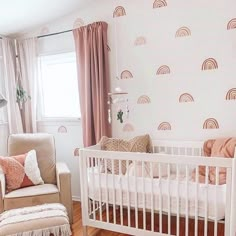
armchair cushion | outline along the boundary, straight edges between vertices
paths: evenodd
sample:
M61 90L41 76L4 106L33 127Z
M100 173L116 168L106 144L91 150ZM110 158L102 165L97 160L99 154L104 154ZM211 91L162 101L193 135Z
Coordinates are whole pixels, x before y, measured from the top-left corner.
M44 183L40 175L40 169L39 171L35 150L31 150L30 152L21 155L9 157L0 157L0 165L2 168L6 178L7 190L7 192L17 189L35 185L42 184Z
M50 184L42 184L44 185L30 186L32 187L23 188L13 191L5 195L5 198L14 198L27 197L40 195L51 194L58 193L59 191L56 185Z
M36 151L39 169L40 169L41 175L44 182L50 184L56 184L56 167L55 146L54 139L53 135L44 133L36 133L34 134L13 134L9 136L8 141L8 155L12 156L17 155L24 153L26 153L31 150L33 149Z

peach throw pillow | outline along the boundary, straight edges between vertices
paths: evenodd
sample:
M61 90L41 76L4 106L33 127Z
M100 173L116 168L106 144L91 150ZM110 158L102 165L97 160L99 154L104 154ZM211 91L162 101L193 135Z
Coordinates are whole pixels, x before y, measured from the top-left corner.
M43 184L44 182L41 177L39 168L38 167L37 159L35 150L31 150L30 152L21 155L8 157L0 157L0 166L1 166L6 179L6 188L7 192L21 188L40 184Z

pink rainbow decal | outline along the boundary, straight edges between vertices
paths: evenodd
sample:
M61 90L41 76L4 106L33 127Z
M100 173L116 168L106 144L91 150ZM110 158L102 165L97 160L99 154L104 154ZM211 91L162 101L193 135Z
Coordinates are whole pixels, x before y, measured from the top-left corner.
M187 93L183 93L185 94L180 95L179 100L180 103L193 102L194 102L194 100L191 94Z
M127 15L126 14L126 12L124 8L125 7L120 6L116 7L116 8L113 13L113 17L119 17Z
M138 104L147 104L151 103L151 100L147 95L143 95L139 97L137 103Z
M127 70L124 70L121 74L121 79L129 79L133 78L133 76L131 72Z
M209 70L218 69L218 65L217 61L213 58L209 58L205 60L202 65L202 70Z
M159 75L163 75L172 73L171 72L169 66L165 65L163 65L159 67L156 74Z
M67 133L67 128L64 126L60 126L58 129L58 133Z
M82 20L84 19L78 18L77 18L74 23L73 26L74 29L78 28L85 25L84 21Z
M136 39L134 43L135 46L140 46L146 44L146 38L142 36L141 36L137 38Z
M236 29L236 18L234 18L230 20L227 25L227 30L229 30Z
M50 33L48 32L50 32L48 27L43 27L40 32L40 35L45 35Z
M134 130L134 128L132 124L128 123L126 123L123 127L123 132L133 132Z
M155 0L153 4L153 9L157 8L166 7L167 6L167 2L164 0Z
M206 120L205 121L203 125L203 129L219 129L219 125L216 119L214 118L210 118Z
M229 90L226 95L226 100L236 100L236 88L233 88Z
M79 156L79 152L80 148L76 148L74 151L74 156Z
M166 131L167 130L171 130L171 126L169 122L163 122L158 126L158 130L162 130Z
M176 33L175 37L184 37L191 36L191 32L189 28L187 27L182 27L178 29Z

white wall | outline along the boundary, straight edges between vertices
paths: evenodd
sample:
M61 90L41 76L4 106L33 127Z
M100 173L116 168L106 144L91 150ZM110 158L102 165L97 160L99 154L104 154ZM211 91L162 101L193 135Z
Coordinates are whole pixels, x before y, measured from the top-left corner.
M112 90L118 86L129 93L123 98L128 99L128 103L122 103L113 106L113 136L128 138L141 133L148 133L155 139L178 139L195 140L226 136L234 136L236 132L235 122L236 118L236 100L226 100L226 95L229 90L236 87L236 71L235 67L236 61L236 29L227 30L227 25L230 20L236 17L235 11L236 5L235 1L229 0L222 5L222 1L187 1L183 0L175 1L166 0L167 6L153 9L154 0L100 0L92 3L70 15L36 29L20 37L29 37L71 29L83 23L87 24L97 21L105 21L109 24L108 32L110 63ZM77 196L79 183L78 172L78 166L74 166L76 161L71 154L74 147L81 145L81 127L66 125L70 131L66 134L57 134L57 124L44 124L39 129L56 135L58 159L66 160L72 171L73 179L73 194ZM40 50L49 51L70 51L74 49L72 33L68 33L40 39ZM130 110L129 117L124 119L124 123L120 124L116 119L116 111L121 107L124 111L127 104ZM202 64L206 58L213 58L217 61L218 69L212 70L202 70ZM204 121L209 118L216 118L219 127L215 129L203 129ZM185 37L175 37L176 31L183 26L187 26L191 32L191 36ZM180 94L188 93L193 96L195 102L179 103ZM127 14L121 17L113 18L113 11L118 6L123 6ZM157 75L156 72L161 65L168 65L172 73L165 75ZM132 72L133 78L116 80L116 76L120 77L123 70ZM151 103L138 104L138 98L143 95L149 96ZM168 122L171 126L171 130L158 130L159 125L163 122ZM146 43L139 46L135 45L136 38L141 36L145 37Z

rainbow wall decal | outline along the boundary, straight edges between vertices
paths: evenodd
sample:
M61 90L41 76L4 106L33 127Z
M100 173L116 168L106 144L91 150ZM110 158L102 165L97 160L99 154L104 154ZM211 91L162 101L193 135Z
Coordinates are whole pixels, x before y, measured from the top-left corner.
M170 70L169 66L165 65L163 65L159 67L156 73L158 75L170 74L171 71Z
M218 65L216 60L213 58L209 58L205 60L202 65L202 70L209 70L218 69Z
M129 79L133 78L133 76L131 72L127 70L124 70L121 74L121 79Z
M229 30L236 29L236 18L234 18L230 20L227 25L227 30Z
M126 12L124 8L125 7L119 6L117 7L116 7L113 13L113 17L119 17L127 15L126 14Z
M167 6L167 2L164 0L155 0L153 4L153 8L157 8L166 7Z
M194 102L194 100L191 94L187 93L185 93L181 95L180 94L179 101L181 103Z
M79 156L79 152L80 148L76 148L74 151L74 156Z
M206 120L205 121L203 125L203 129L219 129L219 125L216 119L214 118L210 118Z
M44 35L49 34L49 28L47 27L43 27L40 31L40 35Z
M158 130L171 130L171 126L170 123L166 122L162 122L158 127Z
M85 25L84 21L82 20L84 19L78 18L77 18L74 23L73 26L74 29L78 28Z
M147 104L151 103L151 100L147 95L143 95L139 97L137 101L137 104Z
M191 32L189 28L187 27L183 27L179 28L176 32L175 37L184 37L191 36Z
M126 123L123 127L123 132L133 132L134 130L134 128L132 124L128 123Z
M67 133L67 128L64 126L60 126L58 129L58 133Z
M135 46L140 46L146 44L146 38L142 36L141 36L137 38L136 39L134 43Z
M226 100L236 100L236 88L233 88L229 90L226 95Z

